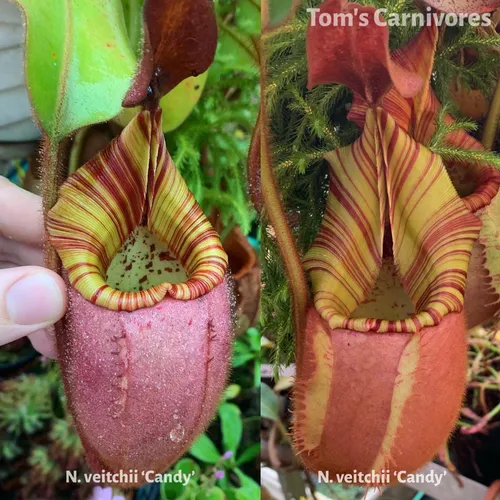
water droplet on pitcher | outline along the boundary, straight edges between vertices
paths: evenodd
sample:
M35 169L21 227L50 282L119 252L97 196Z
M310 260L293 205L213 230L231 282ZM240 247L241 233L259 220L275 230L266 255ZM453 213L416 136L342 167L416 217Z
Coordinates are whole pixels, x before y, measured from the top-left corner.
M175 428L171 430L170 434L170 438L173 442L177 443L181 441L184 436L185 431L181 424L178 424Z

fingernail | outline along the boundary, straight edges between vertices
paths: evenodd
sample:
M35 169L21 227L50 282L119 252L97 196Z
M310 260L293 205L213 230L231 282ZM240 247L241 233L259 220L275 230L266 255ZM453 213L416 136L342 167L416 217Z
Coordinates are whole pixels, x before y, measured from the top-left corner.
M35 325L45 323L53 322L59 319L63 312L63 300L61 289L51 275L44 273L39 273L25 277L18 281L7 291L6 302L7 311L11 320L16 324L21 325Z

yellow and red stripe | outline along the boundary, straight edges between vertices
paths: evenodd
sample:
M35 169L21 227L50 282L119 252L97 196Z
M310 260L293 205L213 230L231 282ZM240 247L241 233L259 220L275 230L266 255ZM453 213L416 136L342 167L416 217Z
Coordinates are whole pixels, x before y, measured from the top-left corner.
M431 79L438 36L438 28L433 24L422 29L412 41L402 48L392 53L391 58L398 66L410 73L419 75L424 83L420 91L411 98L404 98L394 86L381 100L381 107L414 139L418 142L425 145L429 143L435 132L437 119L442 107L431 86ZM475 212L489 205L498 192L500 185L500 172L495 168L489 165L479 163L473 164L464 164L457 163L446 166L448 171L459 187L466 182L463 180L467 177L467 183L472 183L472 192L464 195L464 202L470 211ZM466 150L484 150L482 144L464 130L457 130L449 135L446 139L450 145ZM364 97L356 93L348 118L363 127L369 106ZM444 120L449 124L453 123L455 119L447 113Z
M315 307L331 329L341 328L362 332L417 332L428 326L436 326L446 314L462 311L467 271L472 247L479 235L481 224L458 196L440 158L410 137L384 109L367 111L364 131L360 139L350 146L327 154L330 165L330 189L325 216L317 237L304 262L311 277ZM382 248L386 223L390 228L392 239L392 253L402 284L416 308L416 315L403 320L390 320L374 318L352 318L352 313L364 302L375 285L382 263Z
M47 224L50 241L59 253L70 282L88 301L108 309L130 311L155 305L168 295L176 299L191 300L204 295L222 282L227 268L227 256L223 249L219 238L190 192L167 151L161 127L161 111L143 111L132 120L119 137L72 176L61 188L58 202L48 215ZM106 283L106 271L111 261L132 231L143 224L162 241L166 243L188 273L188 279L185 283L173 284L166 282L142 291L126 292L114 289Z

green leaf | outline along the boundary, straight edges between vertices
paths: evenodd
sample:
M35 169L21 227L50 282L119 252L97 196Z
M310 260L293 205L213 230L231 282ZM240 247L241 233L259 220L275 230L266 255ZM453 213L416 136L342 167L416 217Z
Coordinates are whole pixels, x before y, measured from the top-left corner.
M222 489L219 488L214 486L208 490L204 491L202 491L196 496L196 500L225 500L225 495Z
M256 42L251 36L237 29L222 21L219 21L219 28L220 58L226 64L230 64L234 71L251 72L258 72L258 62L259 56Z
M224 393L224 399L225 401L230 400L235 398L240 394L241 390L241 386L240 386L236 384L230 384L226 389Z
M251 351L251 348L244 339L246 337L240 337L235 341L233 349L233 354L232 367L238 367L243 365L256 357L255 353Z
M136 48L138 56L141 54L139 52L142 48L142 43L143 31L142 27L144 22L143 17L143 10L144 0L121 0L127 29L128 36L131 46Z
M169 472L174 474L180 471L183 473L188 475L194 472L194 475L190 478L190 483L195 482L199 478L201 470L198 464L193 459L185 458L176 463ZM179 498L184 492L185 487L182 483L165 481L161 483L162 494L162 498L172 499Z
M257 456L259 455L261 450L261 446L260 443L256 443L245 449L237 459L236 461L236 465L240 466L252 460Z
M260 333L258 329L256 328L249 328L246 333L246 334L249 339L250 346L253 352L260 352Z
M260 0L238 0L236 8L236 24L241 30L251 35L260 36L261 30L261 21Z
M248 344L244 341L242 337L239 337L234 344L234 349L233 347L234 352L239 354L248 353L250 352L250 348Z
M240 409L235 404L229 403L225 403L219 406L219 416L221 420L222 438L224 448L224 452L229 450L235 453L239 445L241 439L243 427Z
M241 486L238 490L236 495L238 499L245 500L252 500L256 498L260 498L260 485L251 478L245 474L238 468L234 469L234 471L237 475L240 481Z
M275 27L287 21L291 16L300 3L300 0L267 0L268 7L269 22L271 26Z
M239 354L241 355L234 354L233 357L232 365L235 369L236 368L243 365L254 358L254 354Z
M278 24L285 20L288 15L290 10L292 6L292 0L269 0L269 16L271 24Z
M262 383L261 390L261 417L267 418L273 420L279 420L279 405L277 396L268 385Z
M121 111L121 103L131 85L137 65L137 57L129 42L120 0L109 0L105 2L98 0L17 0L24 11L27 23L26 44L26 73L28 88L35 113L41 125L52 140L58 141L77 129L93 123L109 120Z
M229 487L225 488L223 490L226 496L226 500L238 500L236 494L237 490L238 491L236 488Z
M163 131L166 133L170 132L181 126L191 113L198 102L204 89L208 75L207 71L195 77L190 77L184 80L162 98L160 103L164 112L163 125Z
M220 457L220 453L217 449L215 445L212 441L207 435L203 434L194 442L189 451L194 457L202 461L207 463L214 464L218 461Z

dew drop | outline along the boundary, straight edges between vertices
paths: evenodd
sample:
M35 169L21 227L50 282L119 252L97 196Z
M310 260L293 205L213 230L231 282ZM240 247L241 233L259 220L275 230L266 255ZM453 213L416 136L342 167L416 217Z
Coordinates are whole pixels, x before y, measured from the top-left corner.
M185 431L181 424L177 424L175 428L171 430L170 435L169 435L171 440L176 443L180 442L184 436Z

